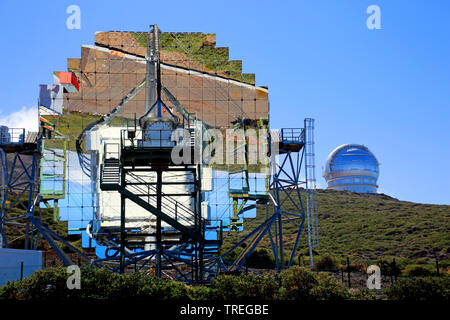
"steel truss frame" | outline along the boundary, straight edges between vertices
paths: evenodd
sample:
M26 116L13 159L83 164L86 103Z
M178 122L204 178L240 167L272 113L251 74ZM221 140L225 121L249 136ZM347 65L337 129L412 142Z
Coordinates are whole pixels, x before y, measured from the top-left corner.
M47 241L61 259L66 266L74 264L58 243L62 243L87 261L91 261L91 259L40 221L41 217L35 215L38 209L40 213L40 203L43 199L39 193L39 165L41 158L40 144L41 138L38 134L37 143L19 144L10 145L2 143L0 150L1 158L1 168L2 172L0 220L0 248L4 247L8 248L11 242L24 237L24 249L37 250L39 241L41 237ZM9 241L5 231L6 226L14 226L25 227L24 235L18 237ZM20 207L26 212L19 214L13 213L11 209ZM7 154L13 154L12 161L8 163ZM31 157L30 163L26 165L25 157ZM8 204L8 198L15 197L14 201Z
M272 171L270 187L272 204L266 204L273 207L273 214L266 216L266 220L247 235L226 252L220 256L220 265L221 271L228 272L241 270L247 260L261 242L266 235L269 240L278 273L279 272L292 266L306 222L307 241L311 268L313 267L313 246L318 245L318 232L312 228L312 217L314 217L314 228L317 228L317 208L315 190L314 163L314 156L313 149L304 147L313 145L313 119L305 119L305 128L281 129L281 135L274 140L279 144L280 157L283 159L278 163L272 163ZM297 233L294 243L287 247L283 232L284 227L290 224L295 226ZM228 255L245 244L245 248L233 262L226 259ZM306 179L301 179L302 168ZM306 198L306 207L303 203ZM299 133L294 136L293 132Z

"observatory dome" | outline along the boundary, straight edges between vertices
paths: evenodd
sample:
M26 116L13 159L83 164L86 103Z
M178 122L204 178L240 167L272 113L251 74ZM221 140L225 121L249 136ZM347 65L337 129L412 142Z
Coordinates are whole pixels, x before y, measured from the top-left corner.
M323 175L327 182L329 189L340 190L345 190L362 193L377 193L377 181L379 174L379 164L373 153L366 146L355 144L346 144L338 147L331 152L327 159Z

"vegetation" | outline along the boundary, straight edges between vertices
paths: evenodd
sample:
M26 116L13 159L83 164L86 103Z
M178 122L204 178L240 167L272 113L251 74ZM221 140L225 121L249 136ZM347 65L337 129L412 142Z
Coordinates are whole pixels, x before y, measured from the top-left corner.
M56 268L39 271L24 280L7 284L0 288L0 300L40 300L63 301L92 300L125 300L142 301L147 299L160 300L186 299L191 300L299 300L307 301L324 300L375 299L374 295L366 290L357 290L349 291L338 282L325 274L318 275L306 269L297 267L284 271L278 279L270 276L238 275L221 275L212 282L211 286L190 286L180 282L160 279L144 273L124 274L113 273L104 269L92 269L81 267L81 290L68 289L66 283L69 276L66 272L66 268Z
M279 298L286 300L310 300L313 298L311 294L311 290L319 284L319 282L315 274L305 269L297 267L292 268L281 273L281 284L280 293Z
M429 277L407 278L401 279L387 289L385 291L389 299L396 300L415 300L449 301L450 297L450 277L446 276L441 278L433 277Z
M182 283L170 281L166 281L139 273L127 275L121 275L105 270L81 268L81 286L82 290L68 290L66 283L68 276L66 272L66 268L54 268L40 271L25 279L14 283L9 283L0 288L0 299L29 300L37 300L68 301L91 299L98 300L117 300L126 298L138 300L147 297L158 299L170 299L183 298L188 295L188 287Z
M103 116L97 115L92 115L87 113L71 112L66 112L63 116L59 117L48 116L44 117L56 125L56 130L61 134L67 137L68 144L67 148L71 151L76 151L76 140L83 130L85 128L90 124L100 119ZM62 140L54 139L46 140L46 148L58 148L62 149ZM117 116L111 121L111 125L125 125L127 120L126 118Z
M81 239L72 242L69 238L67 228L67 222L63 221L55 221L53 215L53 209L43 208L35 208L34 215L39 218L42 223L48 226L59 235L70 242L74 246L81 250ZM25 245L25 234L27 218L19 218L14 221L18 224L5 224L4 229L5 234L8 241L8 245L10 248L23 249ZM26 214L26 209L23 207L16 206L11 208L7 217L18 217ZM37 250L46 250L50 247L47 241L46 241L41 237L38 243ZM13 201L13 195L9 195L8 199L5 203L7 208ZM24 206L27 206L27 198L22 196L21 200Z
M408 265L403 272L406 275L410 277L424 277L431 276L433 273L434 272L430 267L421 265Z
M346 258L349 257L354 269L360 269L369 263L381 264L382 268L390 268L392 259L396 258L397 267L403 270L408 265L420 265L435 269L435 259L438 258L442 269L448 268L449 263L450 243L449 231L450 205L439 205L419 204L398 200L382 194L361 194L345 191L317 190L319 218L319 228L320 246L315 249L315 263L320 270L327 270L340 267L346 264ZM225 239L224 249L229 248L265 220L267 212L260 210L255 219L245 219L244 229L242 233L231 232ZM300 241L299 257L294 262L308 263L308 254L306 236L306 231ZM283 232L285 236L287 246L292 245L297 234L297 228L286 223ZM269 239L267 237L261 241L260 247L272 252ZM268 212L274 212L271 207ZM289 211L294 208L285 208Z
M214 292L214 297L219 300L231 300L235 299L242 300L273 300L276 295L278 285L274 278L267 276L260 276L248 275L244 276L228 275L222 275L213 281L211 290Z
M212 35L203 33L178 33L162 32L159 39L161 51L173 52L185 55L188 58L214 73L223 73L236 80L251 84L255 84L255 79L254 74L242 74L242 61L229 61L229 49L226 47L215 47L215 43L208 42L208 38ZM147 33L137 32L131 34L142 47L147 48Z

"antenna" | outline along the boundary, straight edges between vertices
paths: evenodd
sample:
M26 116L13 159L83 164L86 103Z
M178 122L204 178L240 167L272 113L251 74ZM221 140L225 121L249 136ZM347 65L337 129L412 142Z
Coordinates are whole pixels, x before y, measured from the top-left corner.
M155 47L154 26L149 26L154 28L148 32L147 41L147 46L146 61L147 59L146 68L146 102L145 109L147 113L156 101L155 93L156 91L155 80L155 64L156 60L155 55L156 57Z

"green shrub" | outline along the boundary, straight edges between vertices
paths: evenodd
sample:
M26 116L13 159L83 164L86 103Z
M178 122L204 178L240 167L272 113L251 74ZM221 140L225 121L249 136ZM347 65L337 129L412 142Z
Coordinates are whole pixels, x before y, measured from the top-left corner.
M332 257L328 256L325 256L319 260L315 265L315 269L317 270L324 271L328 271L335 270L337 266L336 263Z
M60 301L93 300L110 300L114 301L126 299L142 301L148 299L158 300L169 299L210 300L270 300L274 299L310 301L315 300L372 300L377 298L370 290L347 290L342 284L323 272L318 276L306 268L295 266L288 270L284 270L280 275L279 282L271 276L239 275L221 275L213 280L211 287L201 286L189 286L181 282L161 279L141 273L129 274L116 274L104 269L95 269L81 268L81 290L68 290L66 283L68 275L65 268L46 269L35 273L31 276L21 281L9 283L0 288L0 300L45 300ZM385 290L387 297L394 300L449 300L450 294L450 276L444 275L440 278L423 277L403 278Z
M214 300L218 298L217 290L213 288L199 285L194 285L196 286L189 286L188 289L188 295L190 300L202 300L200 301Z
M378 299L374 292L366 288L362 289L350 289L349 294L350 294L349 299L352 300L376 300Z
M57 301L90 300L121 300L126 299L141 300L150 298L159 300L164 299L185 299L190 298L189 293L188 286L180 282L159 279L142 273L126 274L119 274L111 272L105 269L97 269L81 268L81 290L68 290L66 283L68 276L66 272L66 268L54 268L43 270L35 273L31 276L21 281L7 284L0 288L0 299L29 300L53 300Z
M399 267L400 266L396 264L395 265L393 261L387 261L381 260L376 264L380 267L381 275L392 276L400 275L401 271Z
M308 269L297 266L294 266L289 269L284 271L280 274L281 280L281 287L279 290L279 298L283 300L313 300L313 295L312 297L310 290L314 287L319 283L317 278L315 274Z
M124 276L117 274L113 273L105 269L95 269L81 268L81 290L67 290L64 282L63 287L64 289L78 295L80 299L87 299L106 300L113 297L117 296L116 290L117 292L119 290L119 286L118 282L121 282L120 278ZM65 268L60 268L63 269L65 273ZM67 278L67 273L64 277Z
M20 288L20 284L16 282L11 282L9 280L6 284L1 287L0 288L0 301L3 300L17 300L21 297L19 297Z
M448 301L450 297L450 277L446 276L440 278L434 277L422 278L418 277L414 278L404 278L399 280L385 290L388 298L392 300L410 300L414 301L419 300L442 301Z
M429 267L421 265L408 265L403 272L406 276L413 277L427 277L432 275L433 271Z
M353 263L349 265L344 265L342 266L344 271L348 272L361 272L365 270L366 268L366 266L360 263Z
M337 281L333 278L325 274L321 274L319 278L319 284L311 289L311 294L314 300L321 300L334 301L345 300L349 299L350 295L348 291L341 283Z
M440 261L439 262L439 267L443 269L446 269L450 267L450 260L442 260Z
M274 269L276 265L273 256L267 250L262 248L263 249L258 249L253 252L249 257L245 263L245 266L248 267L255 268Z
M67 277L66 268L55 268L53 269L48 269L37 272L31 276L21 281L15 282L8 282L7 284L0 288L0 299L29 300L61 300L77 298L77 293L72 290L68 290L66 285Z
M242 276L228 275L219 275L212 283L213 292L215 299L226 300L239 300L244 299L249 300L253 299L266 300L270 300L274 299L276 294L278 285L274 278L269 276L241 275Z

